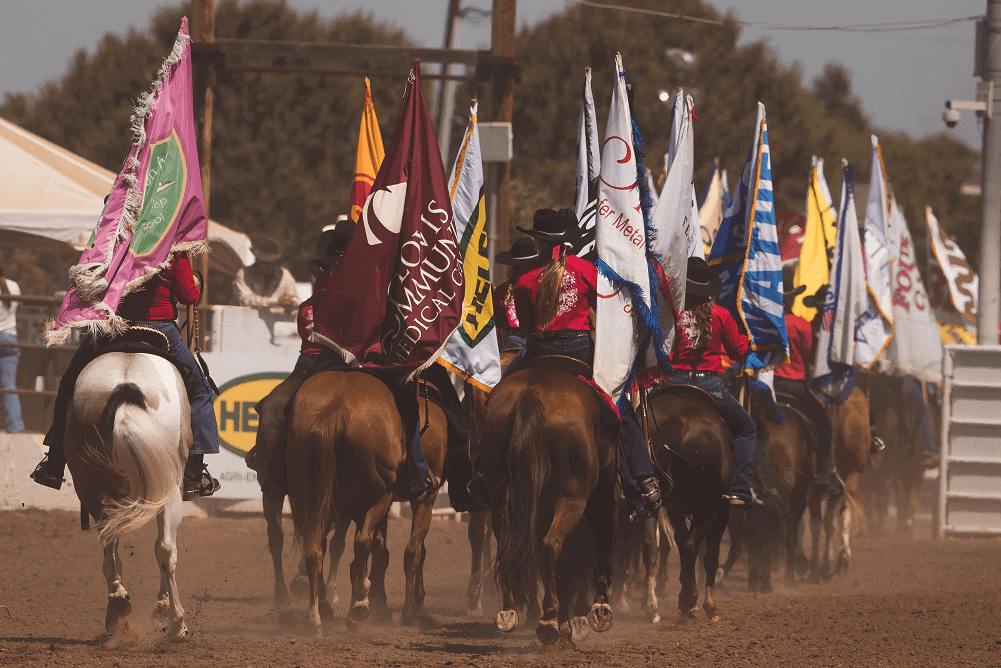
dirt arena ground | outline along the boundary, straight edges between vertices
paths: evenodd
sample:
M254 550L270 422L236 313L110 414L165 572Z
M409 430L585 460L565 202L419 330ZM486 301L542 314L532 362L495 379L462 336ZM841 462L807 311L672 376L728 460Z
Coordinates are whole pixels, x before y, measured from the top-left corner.
M96 534L79 530L76 513L30 510L0 513L0 666L180 666L191 668L226 666L616 666L950 666L1001 666L1001 539L914 540L865 539L858 542L849 574L822 585L784 586L780 572L774 575L775 591L767 595L747 593L745 564L717 588L721 620L679 623L676 611L677 563L672 554L670 596L660 602L664 621L655 627L641 620L638 600L630 613L615 609L615 625L606 635L593 634L575 650L542 649L531 626L503 636L491 624L497 597L484 599L485 617L471 618L464 612L469 553L465 524L435 520L427 545L427 617L418 629L398 627L403 585L401 557L409 522L390 521L391 562L387 587L395 615L393 626L366 625L351 633L344 628L345 601L333 605L338 621L324 627L320 637L307 633L301 624L306 603L298 599L290 610L277 609L272 602L272 575L262 516L186 518L180 529L178 580L194 639L186 644L168 644L148 622L159 581L153 553L154 524L123 540L120 551L133 604L131 643L114 651L101 648L106 592ZM299 553L286 546L286 569L294 574ZM338 591L347 592L346 559L338 579Z

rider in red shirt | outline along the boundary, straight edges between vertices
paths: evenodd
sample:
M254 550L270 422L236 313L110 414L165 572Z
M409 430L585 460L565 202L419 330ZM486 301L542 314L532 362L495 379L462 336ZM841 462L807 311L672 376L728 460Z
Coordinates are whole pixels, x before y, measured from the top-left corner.
M813 356L813 332L809 322L792 312L795 298L805 290L805 285L783 292L783 300L788 338L789 363L775 368L774 386L775 392L788 396L795 407L808 417L816 429L816 455L814 489L819 501L823 501L844 491L844 484L834 470L832 446L832 427L826 410L808 389L807 367Z
M724 352L733 360L742 360L750 350L747 338L739 333L738 327L729 312L711 301L722 291L722 283L704 260L692 257L688 261L686 292L686 310L682 312L676 325L675 347L669 360L675 372L670 382L696 385L711 395L716 409L734 437L733 454L733 474L726 496L731 505L747 507L760 505L752 488L752 465L756 442L756 429L753 421L741 405L727 390L722 380L723 366L721 357Z
M511 266L509 280L499 285L493 292L494 316L498 329L504 331L504 337L500 347L502 351L515 349L524 350L526 343L526 333L522 328L518 319L516 305L513 293L513 286L530 265L541 257L530 237L521 237L513 243L510 250L498 253L495 258L496 263Z
M557 211L546 209L535 212L532 230L517 228L534 238L541 259L531 263L513 285L518 321L524 331L531 333L526 348L528 358L547 355L569 356L591 365L593 358L593 345L589 312L595 305L597 293L597 270L591 263L578 257L565 255L565 243L578 228L576 216L568 208ZM631 406L622 416L619 431L626 466L620 469L627 501L637 517L652 513L660 504L660 493L645 439ZM512 362L504 374L512 373L519 368Z
M196 305L200 298L200 286L195 280L187 253L176 253L167 267L122 299L116 313L130 323L153 327L165 335L169 343L169 356L189 368L191 372L188 388L193 439L185 467L183 482L183 496L186 500L201 496L210 496L220 488L219 482L210 475L203 461L203 455L219 453L218 428L212 403L212 391L200 366L185 343L175 322L177 315L176 302ZM63 444L67 415L77 378L87 364L96 357L97 351L92 337L87 333L61 378L54 406L53 422L43 441L50 448L47 455L30 476L35 482L56 489L61 488L65 463Z

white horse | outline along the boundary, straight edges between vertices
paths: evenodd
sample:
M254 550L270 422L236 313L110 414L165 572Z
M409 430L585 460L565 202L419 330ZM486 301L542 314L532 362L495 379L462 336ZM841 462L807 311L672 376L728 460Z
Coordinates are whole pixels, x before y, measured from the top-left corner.
M176 536L182 517L182 480L184 464L192 441L189 403L181 375L169 360L152 354L111 352L100 356L87 365L78 378L67 422L65 445L66 458L82 507L98 521L99 536L104 547L104 573L109 587L106 626L111 647L117 644L128 625L123 619L131 613L130 595L122 585L122 563L117 550L120 533L140 528L156 516L159 530L155 551L160 568L160 589L152 616L174 640L187 640L191 635L186 626L175 579L177 555Z

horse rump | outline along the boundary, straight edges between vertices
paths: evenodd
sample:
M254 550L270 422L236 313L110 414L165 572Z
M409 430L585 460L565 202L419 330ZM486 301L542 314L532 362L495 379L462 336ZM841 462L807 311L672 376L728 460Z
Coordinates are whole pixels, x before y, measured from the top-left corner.
M333 502L333 489L337 474L335 450L338 441L343 435L343 425L341 419L311 421L304 434L297 433L299 426L290 415L289 421L288 476L289 491L288 495L295 533L295 540L304 545L318 544L324 541L329 528L335 517ZM290 447L295 443L299 443L300 447Z
M129 493L123 498L105 498L104 513L97 526L101 540L106 542L121 533L139 528L155 517L180 487L183 470L183 463L169 429L158 421L149 411L144 393L136 383L126 382L115 387L109 396L99 424L100 433L111 433L110 446L107 452L107 464L119 475L127 480Z

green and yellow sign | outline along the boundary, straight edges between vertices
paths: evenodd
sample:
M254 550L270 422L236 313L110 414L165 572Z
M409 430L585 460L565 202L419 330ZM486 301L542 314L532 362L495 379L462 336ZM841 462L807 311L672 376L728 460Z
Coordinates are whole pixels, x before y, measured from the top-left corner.
M148 255L156 249L171 230L180 211L187 185L187 165L176 130L172 130L171 135L152 145L148 169L144 186L144 194L142 207L136 221L135 230L130 243L130 251L137 257Z
M277 372L264 372L237 377L222 385L219 396L214 401L215 414L219 428L220 445L231 452L243 456L254 446L258 427L258 416L254 409L255 405L285 379L288 374Z

